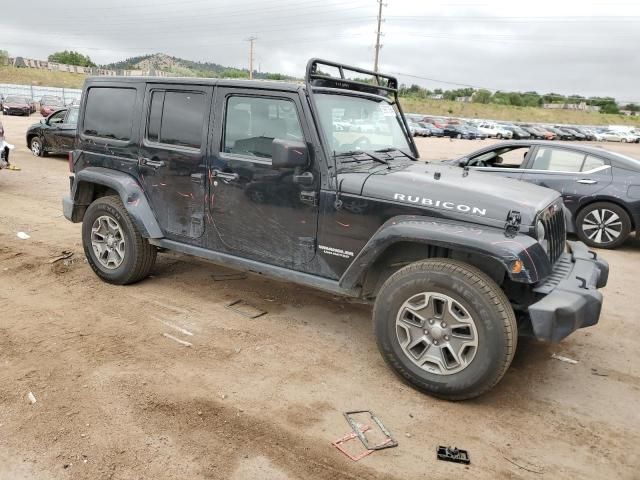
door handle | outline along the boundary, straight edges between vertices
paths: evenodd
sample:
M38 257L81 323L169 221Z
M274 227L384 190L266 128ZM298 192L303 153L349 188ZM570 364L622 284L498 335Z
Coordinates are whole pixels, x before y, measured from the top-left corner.
M596 184L597 182L596 180L586 179L581 179L577 180L577 183L586 184Z
M142 158L139 158L139 165L141 166L145 166L156 169L164 166L165 162L164 161L156 160L152 160L148 158L144 157L140 157Z
M225 180L232 180L234 181L239 179L239 174L235 173L229 173L220 171L222 170L214 169L212 173L215 178L219 178Z

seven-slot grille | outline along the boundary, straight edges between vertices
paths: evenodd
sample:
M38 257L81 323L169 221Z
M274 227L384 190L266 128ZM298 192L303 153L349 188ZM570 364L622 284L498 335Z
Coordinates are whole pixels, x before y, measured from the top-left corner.
M540 218L545 228L545 240L547 241L548 253L551 263L555 263L565 249L566 239L566 228L563 207L559 204L553 204L543 212Z

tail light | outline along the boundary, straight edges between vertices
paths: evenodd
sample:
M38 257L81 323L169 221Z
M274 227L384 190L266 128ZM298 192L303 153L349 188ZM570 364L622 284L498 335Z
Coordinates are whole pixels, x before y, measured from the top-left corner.
M73 172L73 153L74 152L70 151L68 153L68 162L69 170L72 174Z

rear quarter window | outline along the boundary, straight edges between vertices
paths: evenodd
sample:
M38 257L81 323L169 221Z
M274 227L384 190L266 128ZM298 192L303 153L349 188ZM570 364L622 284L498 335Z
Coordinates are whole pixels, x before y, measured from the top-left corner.
M92 87L88 90L83 125L83 133L86 135L122 141L129 141L132 136L133 119L136 96L136 90L132 88L108 87Z

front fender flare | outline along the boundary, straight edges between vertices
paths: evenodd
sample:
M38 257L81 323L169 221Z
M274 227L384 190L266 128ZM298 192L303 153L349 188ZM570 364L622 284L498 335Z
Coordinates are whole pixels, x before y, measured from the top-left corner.
M122 172L100 167L87 167L76 173L73 192L74 206L78 206L78 196L81 184L86 183L106 186L116 191L119 195L126 209L140 233L144 238L160 238L164 236L142 188L134 177Z
M540 244L533 238L526 235L506 236L504 230L493 227L478 225L426 216L398 216L390 219L381 226L362 249L340 279L340 286L344 288L352 288L361 283L367 270L388 247L399 242L413 242L448 248L460 252L483 255L493 259L503 266L510 279L516 282L530 284L536 283L551 273L551 265L547 256ZM522 260L523 266L521 273L513 273L510 268L515 260Z

